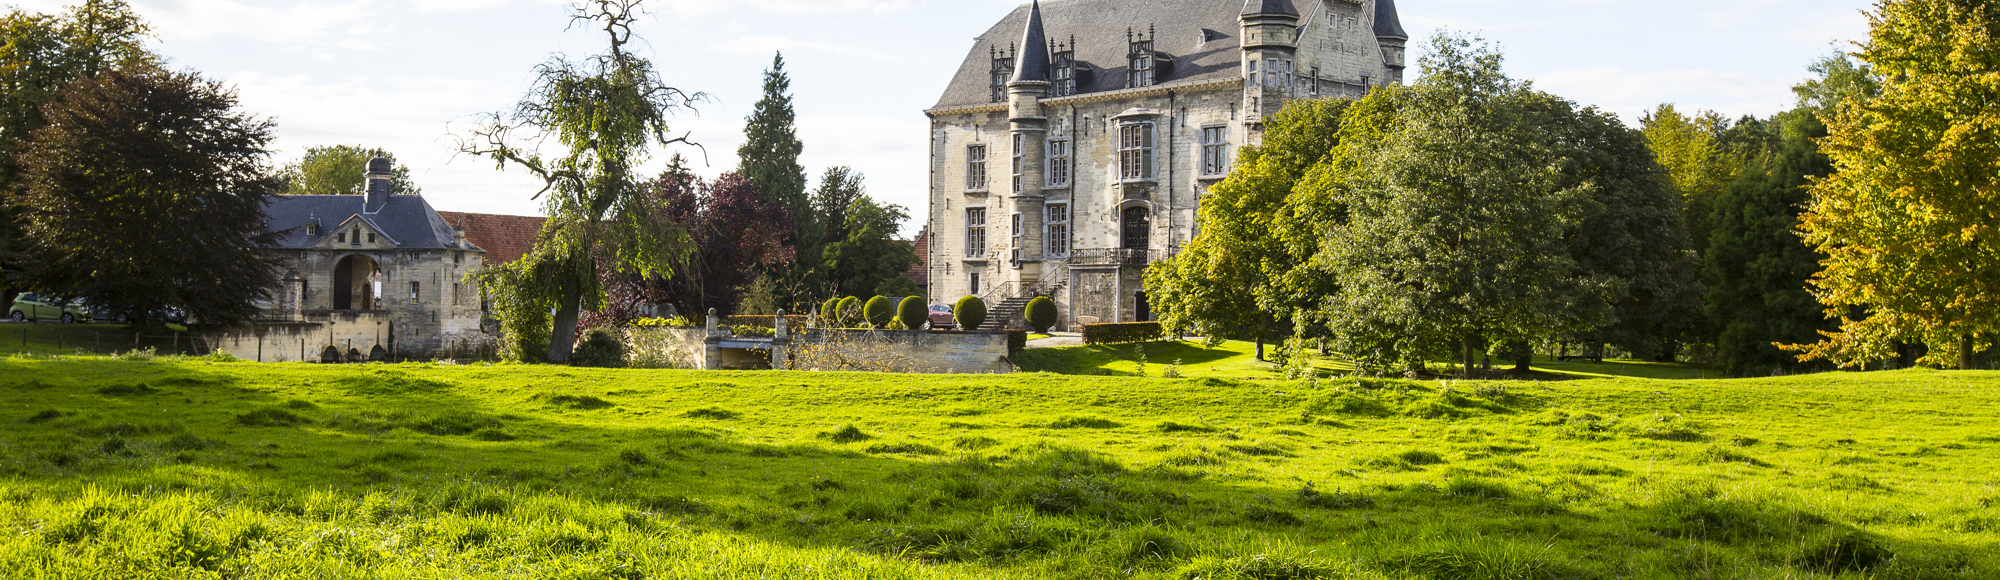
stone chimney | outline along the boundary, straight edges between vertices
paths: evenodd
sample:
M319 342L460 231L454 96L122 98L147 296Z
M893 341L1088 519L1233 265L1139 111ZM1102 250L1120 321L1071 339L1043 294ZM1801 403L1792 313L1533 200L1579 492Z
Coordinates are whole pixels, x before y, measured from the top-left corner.
M367 170L364 175L366 179L366 195L364 203L363 214L370 214L379 213L388 201L391 195L391 185L393 167L391 162L385 158L375 157L368 162Z

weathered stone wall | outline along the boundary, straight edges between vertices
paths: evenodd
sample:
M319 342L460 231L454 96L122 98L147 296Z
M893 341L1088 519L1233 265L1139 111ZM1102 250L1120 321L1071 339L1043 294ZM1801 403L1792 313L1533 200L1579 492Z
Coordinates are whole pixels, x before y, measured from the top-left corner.
M382 313L366 312L323 312L308 315L298 322L263 324L227 331L204 333L203 337L210 348L242 359L263 362L320 362L330 347L342 361L369 360L379 347L385 356L393 356L395 345L390 343L392 319Z
M869 370L937 374L1005 374L1015 372L1008 345L1008 332L865 331L861 330L809 330L793 335L789 347L796 362L789 370ZM805 351L815 347L838 349L844 357L864 363L861 368L815 368L811 366L813 358ZM816 357L823 362L828 357Z
M304 282L302 306L307 313L365 312L385 316L385 322L393 322L394 339L383 339L398 356L423 357L482 348L496 339L482 324L484 316L477 287L463 278L483 265L483 254L475 251L451 250L405 250L365 247L361 249L322 249L288 252L277 271L281 278L287 271L296 271ZM335 270L344 258L353 256L369 258L379 267L380 303L366 306L355 297L349 311L335 311ZM283 318L284 312L268 312L269 317ZM411 290L411 282L417 283L415 295Z

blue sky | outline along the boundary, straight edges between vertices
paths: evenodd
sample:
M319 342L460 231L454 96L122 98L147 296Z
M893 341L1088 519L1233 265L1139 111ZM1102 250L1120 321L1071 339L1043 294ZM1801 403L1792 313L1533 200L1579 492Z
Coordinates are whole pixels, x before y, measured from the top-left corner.
M434 205L446 210L534 215L536 183L522 175L496 172L491 163L452 155L450 135L467 127L477 114L508 108L526 88L532 67L557 51L583 55L602 47L598 36L567 28L566 4L555 0L129 0L159 31L155 49L181 66L238 87L245 108L278 121L277 163L297 158L310 145L345 143L384 147L397 153ZM780 49L790 62L808 173L846 164L866 175L871 194L924 214L927 122L920 111L933 104L976 36L1017 4L1014 0L655 0L639 32L669 83L711 94L708 102L676 122L705 147L709 175L733 169L743 120L758 97L761 70ZM1769 115L1790 106L1789 86L1803 78L1811 60L1866 35L1869 0L1398 0L1406 26L1417 39L1443 28L1478 33L1504 49L1510 73L1572 100L1618 112L1632 123L1643 110L1663 102L1730 115ZM22 10L59 10L65 0L16 0ZM704 153L686 149L699 163Z

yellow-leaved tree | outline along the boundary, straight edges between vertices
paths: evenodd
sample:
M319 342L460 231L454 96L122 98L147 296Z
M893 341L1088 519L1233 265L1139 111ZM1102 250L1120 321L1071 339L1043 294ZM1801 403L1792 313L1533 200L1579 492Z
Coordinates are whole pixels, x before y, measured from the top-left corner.
M1872 66L1884 80L1880 96L1848 103L1827 120L1831 133L1821 144L1839 170L1812 185L1810 207L1801 217L1801 234L1828 257L1813 282L1815 294L1842 326L1815 345L1785 345L1806 360L1830 360L1850 369L1890 358L1897 342L1920 341L1930 348L1920 364L1974 367L1976 353L1989 346L2000 329L2000 182L2000 60L2000 32L1990 0L1881 0L1872 14L1872 35L1856 56Z

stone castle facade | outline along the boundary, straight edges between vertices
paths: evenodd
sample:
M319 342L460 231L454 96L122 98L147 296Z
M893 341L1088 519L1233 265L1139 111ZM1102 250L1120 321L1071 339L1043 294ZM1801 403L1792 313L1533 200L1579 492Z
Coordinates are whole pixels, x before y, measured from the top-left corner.
M1022 6L980 37L938 104L930 109L929 300L948 304L965 295L980 296L993 306L1046 294L1056 300L1064 324L1150 320L1150 309L1141 281L1147 264L1170 257L1198 233L1196 218L1205 191L1228 174L1238 147L1260 143L1263 119L1296 98L1359 97L1372 87L1402 83L1407 39L1392 0L1056 0Z

